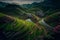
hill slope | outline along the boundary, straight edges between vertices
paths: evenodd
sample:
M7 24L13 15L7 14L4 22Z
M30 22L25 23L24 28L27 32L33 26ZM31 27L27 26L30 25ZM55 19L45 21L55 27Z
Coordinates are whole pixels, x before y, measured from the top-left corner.
M26 10L26 9L21 7L21 6L16 4L12 4L1 2L0 3L0 12L11 16L17 17L23 19L24 19L28 16L25 14ZM26 16L26 17L25 18L25 16Z
M41 29L40 31L39 27L38 29L34 23L25 21L20 19L9 16L4 14L0 13L0 37L1 35L0 39L5 40L3 39L10 40L29 40L40 39L40 36L42 36L44 31L44 30Z

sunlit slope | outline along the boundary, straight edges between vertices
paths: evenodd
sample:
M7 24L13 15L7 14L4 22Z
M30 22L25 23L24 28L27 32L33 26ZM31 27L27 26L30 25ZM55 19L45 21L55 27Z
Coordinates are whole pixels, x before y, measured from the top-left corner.
M3 39L10 40L32 40L36 39L40 40L41 36L43 36L44 32L43 34L44 30L41 29L41 30L38 28L37 27L34 23L25 21L20 19L9 16L4 14L0 13L0 32L1 30L0 35L2 38L0 38L0 39L5 40Z

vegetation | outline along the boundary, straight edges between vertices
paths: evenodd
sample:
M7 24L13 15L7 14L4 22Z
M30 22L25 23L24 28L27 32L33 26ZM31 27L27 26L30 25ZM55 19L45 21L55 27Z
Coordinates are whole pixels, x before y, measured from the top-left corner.
M0 29L4 31L1 31L5 33L4 34L7 39L7 40L11 40L9 39L13 40L17 40L21 39L28 40L32 40L39 38L41 34L42 35L44 31L44 30L41 29L40 31L39 27L38 29L36 25L35 27L35 24L33 22L29 22L16 18L6 15L2 13L0 13L1 16L0 17L1 21L0 19L1 23L0 21L1 26L0 24ZM12 32L12 33L11 34L11 32ZM13 32L14 32L14 33L13 34ZM11 36L12 36L12 37L11 38ZM15 37L16 37L16 38L15 39ZM38 38L36 38L36 37L37 37ZM3 39L3 38L2 37L2 39Z
M49 25L54 27L59 24L60 20L59 22L60 18L60 14L58 13L56 13L51 15L47 17L46 17L45 21L46 21L48 25L49 23Z
M9 40L55 40L55 38L56 37L52 36L56 34L53 30L55 30L55 29L60 27L55 27L59 24L60 26L60 12L56 12L60 10L59 9L57 6L59 5L55 5L56 1L57 0L53 1L55 0L48 0L50 1L47 0L46 1L39 3L33 2L35 3L29 4L23 4L26 5L22 7L22 5L12 4L1 2L0 3L0 40L6 40L4 39ZM29 20L27 21L25 20L29 19L31 20L31 23ZM52 30L50 30L51 28ZM58 31L57 33L59 33ZM54 3L51 3L52 2ZM42 15L44 16L41 16Z

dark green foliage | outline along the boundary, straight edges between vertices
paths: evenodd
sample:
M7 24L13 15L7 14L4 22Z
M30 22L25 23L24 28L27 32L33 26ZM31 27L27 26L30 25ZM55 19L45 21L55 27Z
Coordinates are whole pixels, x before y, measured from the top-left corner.
M60 13L56 13L54 14L53 14L47 17L45 20L47 23L48 24L51 26L55 26L54 27L60 23Z

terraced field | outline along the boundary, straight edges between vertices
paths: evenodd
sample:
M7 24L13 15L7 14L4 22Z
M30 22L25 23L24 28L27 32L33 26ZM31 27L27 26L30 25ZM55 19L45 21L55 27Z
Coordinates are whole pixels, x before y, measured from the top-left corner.
M0 40L5 40L3 39L10 40L32 40L39 39L40 40L42 35L43 37L44 35L43 36L44 30L42 28L41 30L38 28L36 26L33 22L28 22L17 18L6 15L2 13L0 13L0 36L1 34Z
M21 5L18 5L18 4L10 4L10 3L4 3L4 2L0 2L0 40L56 40L57 39L57 40L60 39L59 37L60 37L60 12L54 9L54 11L53 10L46 10L45 7L43 9L40 9L39 7L41 6L39 6L40 4L35 7L33 7L31 6L31 9L29 8L27 9L25 7L21 7ZM42 10L40 11L40 10ZM33 4L33 3L32 3ZM35 3L34 4L35 4ZM39 6L39 7L38 7ZM50 6L49 7L50 7ZM37 7L38 7L38 8ZM45 11L44 10L45 10ZM42 12L41 12L42 11ZM51 12L50 11L51 11ZM43 16L42 16L43 15ZM27 20L28 19L28 20Z

